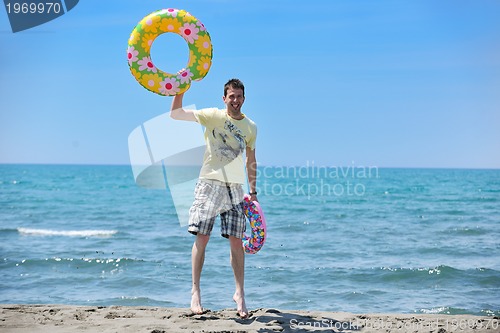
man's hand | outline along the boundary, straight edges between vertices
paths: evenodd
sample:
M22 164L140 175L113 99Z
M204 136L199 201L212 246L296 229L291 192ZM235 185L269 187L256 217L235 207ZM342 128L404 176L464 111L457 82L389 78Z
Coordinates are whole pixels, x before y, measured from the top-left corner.
M251 199L252 201L256 201L258 202L256 190L256 179L257 165L255 153L255 149L250 149L252 148L248 147L246 149L246 167L248 180Z

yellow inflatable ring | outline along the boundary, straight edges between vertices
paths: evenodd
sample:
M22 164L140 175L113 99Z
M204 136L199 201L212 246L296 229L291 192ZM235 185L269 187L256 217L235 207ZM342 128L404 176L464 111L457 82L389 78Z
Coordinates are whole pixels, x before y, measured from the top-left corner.
M130 70L135 79L145 88L160 95L171 96L182 93L189 89L191 82L201 80L207 75L212 63L212 45L210 36L201 22L185 10L169 8L160 10L152 13L143 18L132 31L128 42L127 57ZM150 52L151 46L156 38L163 33L175 33L183 37L188 44L190 53L187 67L182 69L175 74L167 73L156 67L151 60Z

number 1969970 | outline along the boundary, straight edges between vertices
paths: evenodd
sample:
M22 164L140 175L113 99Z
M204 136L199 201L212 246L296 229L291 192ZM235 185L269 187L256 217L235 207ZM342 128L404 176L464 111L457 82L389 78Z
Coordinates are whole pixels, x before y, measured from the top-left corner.
M57 2L46 2L34 3L22 2L24 3L16 2L11 3L6 3L6 7L8 14L14 13L15 14L48 14L53 13L57 14L61 12L61 4Z

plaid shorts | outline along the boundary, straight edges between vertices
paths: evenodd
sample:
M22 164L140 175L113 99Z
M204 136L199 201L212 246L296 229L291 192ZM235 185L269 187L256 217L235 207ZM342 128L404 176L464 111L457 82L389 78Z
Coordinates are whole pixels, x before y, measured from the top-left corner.
M241 239L246 229L246 216L244 212L243 199L244 195L242 185L240 184L225 183L214 180L199 179L195 189L195 198L189 213L189 224L188 231L193 234L210 235L214 225L217 215L220 215L221 221L221 235L226 238L233 236Z

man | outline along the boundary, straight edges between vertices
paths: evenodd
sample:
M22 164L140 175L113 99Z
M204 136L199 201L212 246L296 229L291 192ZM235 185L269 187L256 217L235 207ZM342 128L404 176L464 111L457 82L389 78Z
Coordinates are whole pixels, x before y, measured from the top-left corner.
M178 120L195 121L205 126L206 151L198 182L195 189L195 199L190 211L188 232L197 235L192 250L192 289L191 310L196 314L204 313L201 303L200 278L205 256L205 251L217 214L221 217L221 235L229 239L230 247L230 260L234 275L236 289L232 299L236 302L238 315L243 318L248 318L248 311L245 303L244 286L244 252L241 241L246 225L246 218L243 208L243 190L242 186L245 182L245 171L242 154L246 152L246 165L247 177L250 189L251 200L257 200L256 185L256 168L255 147L257 128L254 122L241 112L245 99L243 83L237 79L231 79L225 84L223 99L227 109L184 110L182 106L183 94L174 96L171 108L171 117Z

